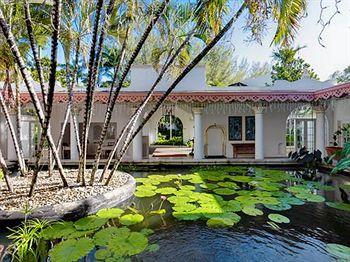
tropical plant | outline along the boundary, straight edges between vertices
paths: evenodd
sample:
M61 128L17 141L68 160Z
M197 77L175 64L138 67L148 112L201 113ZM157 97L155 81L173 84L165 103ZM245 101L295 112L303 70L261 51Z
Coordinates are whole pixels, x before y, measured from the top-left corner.
M50 26L41 25L46 31L46 36L51 35L48 88L42 86L45 76L39 54L42 45L34 26L34 17L37 13L30 10L32 4L25 1L22 12L19 17L25 18L27 37L34 59L20 52L20 39L14 37L14 31L3 11L5 7L1 4L0 21L4 42L11 48L6 49L12 56L30 95L41 129L41 133L37 149L35 167L29 195L33 194L38 175L40 158L44 143L48 141L64 187L68 185L60 160L56 144L52 137L50 129L50 120L52 116L53 97L58 79L58 49L60 44L64 51L67 89L71 100L77 72L82 72L81 67L86 66L85 72L87 76L85 87L86 93L83 118L83 130L81 140L79 175L82 185L85 185L85 177L87 146L87 140L93 111L95 90L103 79L100 75L101 69L107 64L102 61L104 47L117 49L118 54L113 62L114 68L107 70L112 75L109 90L109 96L102 130L97 149L94 168L88 184L94 185L96 171L99 166L101 150L121 88L126 84L132 64L136 63L151 40L159 40L152 52L153 65L159 72L158 77L149 90L147 95L124 127L120 136L115 142L114 149L109 156L109 160L113 158L120 144L122 144L116 164L106 182L108 184L133 139L178 84L223 38L243 12L247 11L247 26L250 30L254 39L261 38L265 22L271 19L279 23L274 38L275 43L287 43L294 35L305 8L305 0L293 0L275 1L271 0L257 1L244 1L238 9L233 9L229 1L216 1L199 0L193 3L183 5L170 3L169 0L146 2L137 0L123 1L110 0L106 5L104 0L97 0L96 2L82 1L67 2L63 0L54 0L52 6L44 5L36 8L51 11ZM174 75L174 81L138 127L137 121L148 104L158 84L167 73ZM40 102L27 67L30 60L34 66L42 89L43 106ZM189 56L193 39L200 39L202 48L198 48L193 56ZM84 49L80 49L77 39L90 43L87 60ZM87 31L78 29L84 25L76 22L75 18L82 21L89 21ZM94 12L83 12L84 7ZM109 166L109 161L105 168Z
M313 79L318 79L318 77L314 71L308 63L304 59L300 57L296 57L297 53L304 47L298 47L294 48L288 47L284 47L273 53L274 62L272 67L271 77L274 83L277 80L286 80L292 82L300 79L306 74Z
M330 77L332 79L336 80L338 84L339 83L345 83L350 82L350 66L348 66L342 71L337 71L333 73Z
M338 173L338 172L349 169L350 167L350 142L346 142L348 143L345 143L344 147L340 153L339 156L339 160L336 165L332 171L332 174Z
M48 226L48 222L41 220L30 220L22 222L22 224L14 229L10 229L11 233L8 237L11 242L10 246L8 247L8 251L11 255L13 261L42 261L46 259L48 246L46 241L42 239L41 234L44 228Z

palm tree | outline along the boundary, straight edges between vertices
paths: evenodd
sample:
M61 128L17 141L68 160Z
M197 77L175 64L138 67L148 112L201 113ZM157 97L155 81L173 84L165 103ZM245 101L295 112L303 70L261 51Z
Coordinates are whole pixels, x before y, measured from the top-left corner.
M29 73L18 47L13 34L8 25L3 14L2 10L0 8L0 26L2 30L4 36L7 42L22 76L24 82L27 88L33 104L41 126L42 127L44 126L45 118L44 112L41 106L40 101L35 91L33 84L33 79ZM52 137L51 132L48 131L47 136L48 141L53 153L55 160L57 163L60 176L64 186L68 186L67 180L66 180L59 156L57 153L56 147L54 141Z
M154 14L151 20L140 39L135 49L125 67L118 83L117 87L114 91L110 100L110 102L107 107L105 115L105 119L103 125L100 138L98 143L98 147L95 159L98 160L100 159L101 153L102 145L106 136L108 127L110 123L113 110L120 91L127 76L130 70L132 65L136 59L141 50L145 43L155 24L158 20L169 2L169 0L164 0ZM91 174L90 181L90 185L94 184L95 168ZM116 83L112 83L113 86Z
M1 149L0 150L0 171L2 171L4 176L5 182L7 186L9 191L12 192L13 192L13 187L9 177L9 173L6 162L3 156Z

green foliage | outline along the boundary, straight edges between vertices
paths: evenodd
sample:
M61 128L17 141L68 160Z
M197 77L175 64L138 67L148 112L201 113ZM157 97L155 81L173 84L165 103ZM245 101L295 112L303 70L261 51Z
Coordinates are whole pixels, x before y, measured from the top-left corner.
M0 183L4 178L4 174L2 169L0 167Z
M278 214L270 214L269 213L268 218L271 220L276 223L290 223L290 222L289 218L286 217L282 215Z
M124 216L120 217L120 223L127 226L136 224L141 223L144 219L144 217L140 214L128 214L126 215L122 215Z
M337 71L335 72L331 75L331 79L333 79L337 81L339 83L345 83L350 82L350 65L347 67L342 71Z
M340 154L340 159L332 171L332 174L334 174L345 170L350 168L350 142L346 142L348 143L345 143L344 147Z
M18 227L14 229L9 229L12 233L7 237L12 242L8 249L9 253L13 256L14 261L25 261L32 262L44 260L47 255L47 243L41 237L43 230L48 224L48 222L39 220L30 220L24 222Z
M77 240L75 239L69 239L59 243L54 248L50 250L49 255L52 262L59 262L76 261L84 257L90 253L90 252L94 247L94 245L92 239L88 238L81 238Z
M41 235L44 239L49 240L59 239L60 238L67 237L71 234L75 232L76 232L73 222L57 222L48 226L42 231Z
M173 137L170 139L166 139L161 136L158 136L158 138L156 142L155 141L154 145L184 145L182 137Z
M107 218L103 218L96 216L89 216L80 219L74 223L74 225L76 229L81 231L86 230L94 230L99 228L106 224L108 220Z
M344 211L346 211L350 212L350 204L346 203L336 202L326 202L326 205L333 208Z
M341 261L349 261L350 259L350 247L344 246L345 245L335 244L327 244L326 249L327 247L327 251Z
M254 207L250 206L247 206L243 208L242 211L244 213L250 216L258 216L263 215L263 212L260 210Z
M314 79L318 79L318 77L314 71L309 64L305 62L305 60L300 57L295 57L298 52L302 47L292 48L288 47L284 47L275 52L274 53L274 63L272 67L271 77L274 83L277 80L286 80L292 82L301 79L306 72L309 77Z
M114 218L119 218L124 212L125 211L119 208L109 208L107 209L102 209L97 212L96 216L100 217L101 218L111 219Z

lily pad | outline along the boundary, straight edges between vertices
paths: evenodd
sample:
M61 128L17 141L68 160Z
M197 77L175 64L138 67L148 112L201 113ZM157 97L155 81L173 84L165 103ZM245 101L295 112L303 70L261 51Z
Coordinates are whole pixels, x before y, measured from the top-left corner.
M233 195L235 192L235 190L228 188L217 188L212 191L215 193L221 195Z
M242 212L248 215L252 216L256 216L263 215L263 211L260 210L256 208L248 206L244 207L243 206Z
M339 202L326 202L326 205L333 208L344 211L346 211L350 212L350 204Z
M74 223L75 228L78 230L83 230L81 231L88 230L92 230L100 228L108 222L108 219L95 216L89 216L80 219Z
M100 249L95 252L95 257L97 260L101 260L105 261L108 258L112 256L112 254L110 250L108 249Z
M270 220L276 223L290 223L290 222L289 218L279 214L269 214L268 217Z
M117 236L109 240L108 247L112 252L120 256L132 256L141 253L145 250L148 245L148 238L144 235L138 232L131 232L129 236L125 238L124 236Z
M191 185L184 185L180 186L180 189L183 190L192 191L196 189L196 187Z
M224 203L226 204L223 207L223 208L225 211L238 212L242 210L240 202L239 202L235 200L230 200Z
M210 183L206 183L204 184L200 184L200 187L206 189L212 190L219 187L217 184Z
M221 186L219 187L224 187L234 189L239 189L239 187L236 183L232 182L218 182L217 185Z
M281 203L285 203L291 205L303 205L306 203L304 202L300 199L295 197L283 197L285 198L281 198L279 199Z
M150 197L155 196L157 193L155 191L148 189L141 189L139 190L137 189L134 194L135 196L139 198Z
M350 260L350 247L348 247L343 245L337 244L327 244L326 248L329 253L333 255L339 259L346 261Z
M154 233L154 230L148 228L144 228L139 232L145 235L146 236L150 235Z
M73 224L73 222L57 222L45 228L42 232L42 237L46 240L51 240L67 237L71 234L75 232L76 230Z
M231 176L230 179L231 180L236 182L247 183L251 182L254 179L248 176Z
M296 197L304 200L310 202L318 203L326 201L325 200L325 198L323 196L311 194L312 193L300 193L295 195Z
M119 220L122 225L126 225L127 226L136 224L141 223L144 219L144 217L140 214L128 214L128 215L121 216Z
M291 205L290 205L286 203L281 203L277 205L273 205L265 204L264 206L269 209L272 210L277 211L281 211L288 210L292 208Z
M160 188L155 191L156 193L164 195L168 195L175 194L177 191L177 189L172 187L162 187L164 188Z
M231 219L223 217L213 217L213 218L208 219L206 223L208 227L216 228L225 227L229 227L234 225L235 223Z
M75 239L69 239L62 242L53 247L54 248L49 251L50 261L55 262L59 262L76 261L84 257L89 254L89 253L94 247L93 241L89 238L81 238L77 240Z
M119 208L110 208L106 209L102 209L98 211L96 215L101 218L106 218L108 219L119 218L124 212L125 211Z
M119 227L121 228L115 227L109 227L99 231L95 234L93 238L96 245L101 246L107 246L108 243L110 239L114 238L117 236L121 237L126 238L130 235L130 229L126 227Z
M176 219L181 220L189 221L193 221L197 220L201 218L201 214L188 212L173 212L172 214Z

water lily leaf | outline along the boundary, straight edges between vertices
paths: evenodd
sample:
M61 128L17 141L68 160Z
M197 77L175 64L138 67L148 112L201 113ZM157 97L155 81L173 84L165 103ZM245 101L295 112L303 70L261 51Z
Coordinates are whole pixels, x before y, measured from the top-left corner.
M67 237L71 234L75 232L76 230L73 224L73 222L57 222L45 228L42 232L42 237L46 240L52 240L60 238Z
M158 244L152 244L148 246L146 250L151 253L157 252L160 248Z
M335 244L327 244L326 248L329 253L333 255L339 259L344 259L342 260L346 261L350 260L350 247L344 246L345 245Z
M189 203L179 203L172 207L173 210L179 212L187 212L195 210L197 207L196 205Z
M87 230L83 231L77 230L76 231L71 233L67 238L79 238L88 236L93 234L96 230Z
M248 176L233 176L229 177L230 179L231 180L237 182L245 183L249 183L249 182L253 181L253 178L252 178Z
M89 216L80 219L74 223L75 228L78 230L83 230L81 231L97 229L101 227L107 223L108 221L108 219L95 216Z
M306 203L304 202L300 199L295 197L286 197L278 199L280 200L280 202L291 205L303 205Z
M226 204L223 207L223 208L225 211L238 212L242 210L240 202L239 202L235 200L230 200L224 203Z
M155 191L156 193L164 195L168 195L175 194L177 191L177 189L172 187L162 187L164 188L160 188Z
M119 227L121 228L115 227L109 227L96 232L93 238L96 245L101 246L107 246L109 240L118 236L118 237L127 238L130 234L130 229L126 227Z
M296 197L307 201L310 202L318 203L326 201L325 200L325 198L323 196L311 194L312 193L300 193L295 195Z
M213 217L213 218L208 219L206 223L208 227L215 228L226 227L230 227L234 225L235 223L231 219L223 217Z
M228 188L217 188L212 191L215 193L221 195L233 195L235 192L235 190Z
M97 260L101 260L105 261L108 258L112 256L112 254L110 250L108 249L100 249L95 252L95 257Z
M294 194L307 194L311 192L309 188L305 185L296 185L298 186L294 186L286 188L286 190Z
M141 253L145 250L148 245L148 238L144 235L138 232L131 232L131 234L126 238L119 236L117 236L109 240L108 244L108 248L117 255L120 256L132 256Z
M265 207L271 210L277 211L281 211L288 210L292 208L291 205L290 205L286 203L281 203L277 205L274 205L264 204Z
M180 204L178 203L186 203L190 201L190 198L185 196L172 196L167 199L169 202L174 204L176 203Z
M289 218L286 217L282 215L278 214L269 214L268 217L270 220L276 223L290 223L290 222Z
M150 211L151 216L152 215L162 215L166 213L166 210L164 209L158 209L160 210L156 210Z
M212 190L219 187L217 184L210 183L206 183L204 184L200 184L200 187L205 189Z
M58 244L52 249L49 251L50 261L55 262L59 262L76 261L84 257L89 254L89 253L94 247L93 241L89 238L81 238L77 240L75 239L69 239L62 242Z
M326 202L326 205L333 208L344 211L346 211L350 212L350 204L338 202Z
M134 194L135 196L139 198L150 197L155 196L157 193L155 191L147 189L141 189L139 190L137 189Z
M180 189L183 190L192 191L196 189L196 187L191 185L184 185L180 186Z
M260 210L256 208L247 206L245 207L243 207L242 212L248 215L252 216L256 216L263 215L263 211Z
M102 209L98 211L96 215L101 218L108 218L106 219L119 218L124 212L125 211L119 208L110 208L106 209Z
M201 218L201 214L188 212L184 212L180 211L182 212L173 212L172 214L176 219L181 220L189 221L193 221L197 220Z
M144 217L140 214L127 214L129 215L124 215L119 219L121 224L127 226L136 224L141 223L144 219Z
M146 235L144 236L148 236L154 233L154 230L147 228L143 228L140 232L140 233Z
M138 185L136 189L141 191L146 190L146 191L148 190L153 191L157 189L157 187L153 185L149 184L145 185L141 185L139 187Z
M220 186L220 187L224 187L234 189L239 189L239 187L236 183L232 182L220 182L216 184Z

